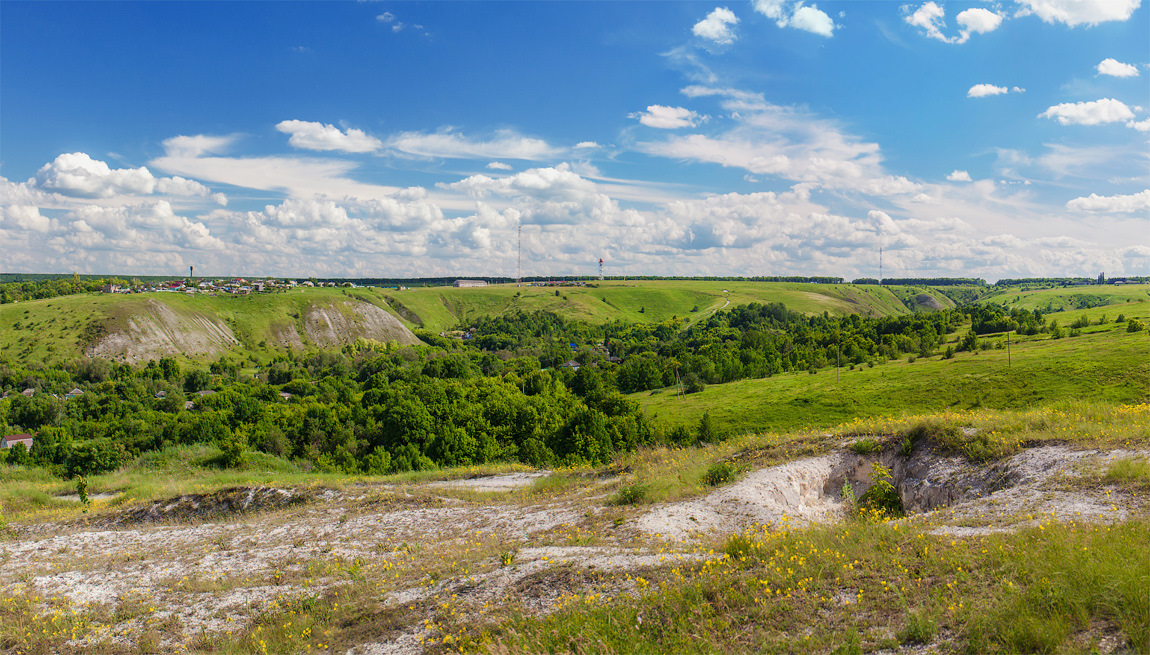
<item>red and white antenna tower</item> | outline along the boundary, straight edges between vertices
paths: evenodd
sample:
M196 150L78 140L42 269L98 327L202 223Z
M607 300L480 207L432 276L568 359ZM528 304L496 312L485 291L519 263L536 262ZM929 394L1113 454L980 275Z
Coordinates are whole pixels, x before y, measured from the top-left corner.
M521 223L518 227L518 257L517 280L517 286L522 286L522 226Z
M599 274L598 279L599 281L603 281L603 260L601 257L599 260Z

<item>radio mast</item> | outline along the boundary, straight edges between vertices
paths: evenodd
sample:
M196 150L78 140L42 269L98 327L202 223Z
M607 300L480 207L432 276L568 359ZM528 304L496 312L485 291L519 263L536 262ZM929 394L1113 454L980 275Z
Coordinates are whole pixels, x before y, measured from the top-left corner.
M522 286L522 226L521 223L518 227L518 257L517 280L517 286Z

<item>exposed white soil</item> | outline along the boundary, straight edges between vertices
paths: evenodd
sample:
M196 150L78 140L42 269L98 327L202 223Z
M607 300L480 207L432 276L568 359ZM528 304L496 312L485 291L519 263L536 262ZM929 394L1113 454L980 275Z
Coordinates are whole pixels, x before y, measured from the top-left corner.
M1120 521L1128 518L1130 505L1137 501L1113 491L1060 491L1047 484L1059 477L1074 477L1083 465L1099 467L1117 458L1150 456L1150 451L1112 451L1074 450L1064 446L1047 446L1026 450L993 465L977 466L960 457L941 457L927 449L918 449L908 459L887 454L881 458L844 452L797 461L756 471L701 498L657 506L637 521L640 528L650 534L677 541L709 535L736 533L758 525L797 526L840 519L844 511L843 486L849 482L856 499L870 486L871 463L880 461L889 468L908 514L922 514L947 523L985 523L977 529L941 526L939 530L952 534L974 534L994 529L991 525L1033 525L1052 514L1063 520Z
M138 363L173 355L196 356L216 356L228 352L240 342L227 324L217 318L194 312L176 312L161 301L149 298L140 309L126 319L124 324L104 335L86 349L85 355ZM312 305L302 314L303 334L293 324L277 324L269 327L269 338L278 345L303 348L305 339L321 347L336 347L352 343L359 338L383 342L394 341L402 345L415 345L420 341L405 325L387 311L369 303L358 300L337 300L325 305Z
M85 355L113 359L121 359L134 364L175 354L215 356L229 350L239 342L229 327L220 320L196 313L186 314L177 313L165 304L150 298L144 304L143 309L127 319L125 327L105 335L87 348Z
M538 479L549 476L550 471L539 471L535 472L521 472L492 476L486 476L468 479L449 480L434 482L426 485L433 488L448 488L469 489L474 491L491 492L508 491L530 485Z
M105 641L130 648L145 631L164 625L161 650L171 651L206 634L244 629L260 612L300 597L322 594L364 575L384 606L408 611L403 626L380 629L344 651L361 655L422 653L424 639L438 635L434 625L441 603L479 620L488 607L517 607L532 613L548 612L567 595L592 591L618 598L637 592L635 580L645 571L711 556L700 545L756 525L794 525L842 520L844 484L860 495L869 483L871 457L842 452L754 471L706 496L657 506L626 520L615 518L634 511L605 508L597 481L554 498L519 500L517 494L501 494L532 483L547 472L521 473L399 487L365 486L343 491L288 490L262 487L180 497L102 513L97 501L90 519L59 524L15 526L19 538L0 543L0 588L4 593L66 598L75 606L138 607L138 612L78 646ZM1073 479L1123 456L1150 457L1150 451L1090 451L1050 446L1028 450L989 467L921 451L909 458L885 457L906 503L921 512L907 521L928 521L928 528L957 538L1010 529L1048 519L1111 522L1145 510L1145 501L1105 488L1083 490Z
M360 301L345 301L323 306L311 305L303 316L305 335L314 343L321 347L338 346L353 342L359 337L382 342L395 341L402 345L412 345L420 342L418 338L396 318L386 311L374 305Z

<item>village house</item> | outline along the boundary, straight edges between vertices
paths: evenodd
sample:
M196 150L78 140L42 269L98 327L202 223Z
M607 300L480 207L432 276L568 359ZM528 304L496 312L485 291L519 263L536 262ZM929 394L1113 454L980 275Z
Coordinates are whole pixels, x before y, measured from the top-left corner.
M0 437L0 449L9 449L18 443L23 444L26 449L31 449L34 440L33 435L25 433L20 434L16 434Z

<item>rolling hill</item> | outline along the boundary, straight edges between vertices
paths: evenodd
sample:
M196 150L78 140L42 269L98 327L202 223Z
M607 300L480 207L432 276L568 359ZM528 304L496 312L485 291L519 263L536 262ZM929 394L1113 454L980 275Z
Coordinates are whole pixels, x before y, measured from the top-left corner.
M872 286L696 280L692 281L611 281L587 287L558 287L499 285L477 288L429 287L410 289L297 289L287 292L242 296L166 293L132 294L86 294L0 305L0 355L18 362L63 363L86 355L133 362L172 356L204 360L230 353L337 347L361 338L410 344L418 342L410 328L421 328L437 332L457 327L471 318L517 310L549 310L577 320L600 323L614 320L656 322L678 316L700 319L724 307L754 302L782 302L789 308L812 314L881 316L955 305L949 298L926 289L890 288Z

